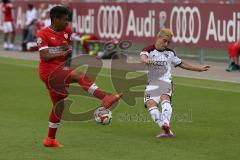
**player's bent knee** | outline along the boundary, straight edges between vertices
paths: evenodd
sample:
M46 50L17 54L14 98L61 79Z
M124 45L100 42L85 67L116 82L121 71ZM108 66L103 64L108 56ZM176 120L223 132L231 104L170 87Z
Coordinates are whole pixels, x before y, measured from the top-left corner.
M72 71L71 74L71 78L72 82L78 82L83 73L79 71Z
M160 100L161 102L166 101L164 100L170 101L170 99L171 99L169 95L161 95Z
M157 103L153 100L149 99L146 103L145 101L145 105L147 108L151 108L157 106Z

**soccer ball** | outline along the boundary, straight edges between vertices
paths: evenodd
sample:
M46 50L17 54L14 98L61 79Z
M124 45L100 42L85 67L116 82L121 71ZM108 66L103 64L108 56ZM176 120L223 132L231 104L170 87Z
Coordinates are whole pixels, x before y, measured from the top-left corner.
M94 113L94 117L96 122L103 125L106 125L110 124L110 123L112 119L112 114L111 110L107 109L104 108L104 107L100 107L96 109Z

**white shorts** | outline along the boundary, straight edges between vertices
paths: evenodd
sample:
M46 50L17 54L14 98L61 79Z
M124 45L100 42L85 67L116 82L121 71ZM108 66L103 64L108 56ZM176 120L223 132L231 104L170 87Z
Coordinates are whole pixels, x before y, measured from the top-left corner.
M169 95L171 98L172 94L172 84L168 82L160 81L156 82L152 82L147 85L145 90L144 97L144 103L146 103L149 99L153 100L158 104L160 103L160 99L161 95Z
M5 33L9 33L14 31L14 27L13 22L3 22L3 32Z

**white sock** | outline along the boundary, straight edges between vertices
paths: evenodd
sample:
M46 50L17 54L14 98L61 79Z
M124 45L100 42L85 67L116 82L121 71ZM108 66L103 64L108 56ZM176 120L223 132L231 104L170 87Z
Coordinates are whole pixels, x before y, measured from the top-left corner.
M11 42L9 45L10 50L11 49L15 48L14 47L14 46Z
M167 123L170 127L170 121L172 113L172 108L170 102L168 100L164 100L161 102L162 110L162 115L163 123Z
M154 106L156 107L151 107L149 110L151 116L154 122L158 124L161 129L162 124L161 115L161 114L158 108L159 107Z
M4 42L4 49L8 48L8 43L6 42Z
M95 91L99 88L94 82L88 89L88 93L92 95L93 95Z

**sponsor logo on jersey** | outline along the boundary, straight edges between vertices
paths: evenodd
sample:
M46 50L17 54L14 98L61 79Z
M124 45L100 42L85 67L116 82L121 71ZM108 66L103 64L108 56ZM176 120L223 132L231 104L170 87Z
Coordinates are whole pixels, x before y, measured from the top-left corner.
M62 46L58 46L56 47L49 47L48 49L50 54L56 54L60 52L64 51L64 47Z
M165 61L154 61L153 64L155 66L166 66L167 64L167 62Z
M169 56L168 54L164 54L164 55L167 59Z
M51 40L56 40L56 38L54 37L50 37Z

